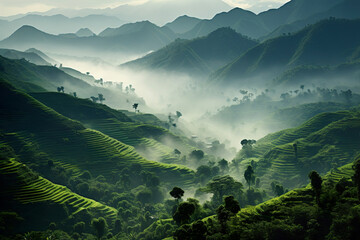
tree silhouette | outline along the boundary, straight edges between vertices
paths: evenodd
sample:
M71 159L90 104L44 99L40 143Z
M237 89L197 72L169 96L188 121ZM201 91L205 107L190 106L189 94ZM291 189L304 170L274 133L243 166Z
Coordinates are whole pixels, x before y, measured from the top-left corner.
M170 195L178 201L184 194L184 192L181 188L177 187L175 187L170 191Z
M238 201L233 197L235 196L228 196L224 198L225 205L225 209L233 213L234 214L235 214L240 211L240 205Z
M138 103L134 103L132 106L135 110L136 113L137 111L137 109L139 104Z
M97 218L99 219L94 218L91 223L91 224L95 230L97 234L97 236L99 239L105 234L106 228L106 224L107 226L106 220L102 217Z
M179 225L185 224L188 223L191 217L191 216L195 211L195 205L192 203L187 202L184 202L180 203L176 211L173 216L174 221Z
M320 196L322 185L322 179L320 175L315 171L311 171L309 174L309 177L311 181L311 185L316 195L316 201L319 205Z
M103 94L99 93L98 95L98 99L100 102L101 103L106 100L103 96Z
M359 201L360 199L360 159L359 159L353 164L353 168L355 171L353 178L353 180L357 187Z
M253 182L254 176L254 171L252 167L252 166L249 165L245 171L244 173L244 177L248 185L249 185L249 188L250 190L251 182Z

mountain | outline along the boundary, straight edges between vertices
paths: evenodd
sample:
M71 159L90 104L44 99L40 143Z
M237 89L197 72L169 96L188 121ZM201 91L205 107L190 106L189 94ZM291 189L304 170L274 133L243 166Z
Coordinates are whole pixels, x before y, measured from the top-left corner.
M282 72L296 66L305 65L337 65L349 61L356 61L358 57L357 53L360 46L360 34L353 30L360 27L360 20L351 20L332 19L328 20L324 20L308 27L294 34L283 36L273 39L268 40L251 49L242 55L235 61L216 71L212 77L214 83L226 82L229 84L239 84L244 81L249 81L249 79L254 79L260 83L259 76L265 77L269 79L274 78Z
M171 29L174 33L181 34L186 32L192 29L197 24L202 20L194 17L190 17L186 15L184 15L177 18L173 21L171 22L166 24L165 26Z
M257 16L257 15L249 11L244 10L240 8L235 8L227 12L223 12L216 15L210 20L203 20L197 24L194 28L180 36L183 38L189 39L197 37L205 36L219 28L224 27L229 27L242 34L254 38L258 38L261 36L265 35L268 31L265 26Z
M144 33L158 33L158 36L164 38L164 40L162 40L166 42L168 41L175 38L175 35L169 28L165 27L159 27L152 23L148 21L142 21L144 22L131 23L125 24L118 28L108 28L103 31L98 35L101 37L113 37L118 36L135 34L139 32Z
M51 65L50 63L45 60L40 56L36 53L32 52L23 52L10 49L0 49L0 55L7 58L12 59L24 59L28 61L37 65Z
M79 29L76 33L75 32L76 36L81 37L90 37L96 35L88 28L83 28Z
M293 33L300 30L308 25L316 22L323 19L330 18L338 18L355 19L360 17L360 5L359 1L353 0L345 0L335 5L331 4L332 7L325 11L318 13L306 18L286 24L282 25L266 36L262 39L269 39L284 34Z
M59 64L59 62L51 58L44 53L39 50L38 50L34 48L30 48L25 51L26 52L30 53L34 53L36 54L45 60L49 63L54 64L52 65L56 64Z
M231 9L230 5L221 0L199 0L195 1L187 0L179 1L175 0L159 1L151 1L139 2L132 4L117 3L117 7L112 8L94 9L89 8L77 9L52 9L42 14L48 15L63 14L67 16L85 16L93 14L110 16L114 16L127 22L135 22L148 20L158 25L163 25L184 14L204 19L212 17L220 11L227 11Z
M272 9L258 14L258 16L268 29L271 31L278 27L282 25L287 24L301 20L306 19L316 14L320 13L325 12L330 9L334 6L347 0L317 0L312 2L305 0L293 0L286 3L278 9Z
M105 30L101 35L103 36L77 37L74 33L70 36L66 35L52 35L41 31L31 26L23 26L16 31L9 37L0 42L0 46L6 48L26 49L31 48L36 48L42 51L60 54L67 54L71 56L75 54L82 56L90 56L99 57L97 55L106 53L116 56L123 53L132 54L143 54L153 50L157 50L175 39L175 36L169 28L160 28L148 22L143 22L127 25L118 29L111 29ZM131 28L133 26L139 26L133 31L124 31L122 30ZM123 34L118 35L115 31L119 30Z
M205 75L236 58L236 57L257 44L257 42L247 38L237 33L233 30L229 28L220 28L205 37L199 38L192 40L181 40L179 39L165 47L144 57L122 65L121 66L142 69L158 69L182 72L186 72L192 74L198 74Z
M98 33L107 27L117 27L125 23L124 22L115 17L111 16L99 15L91 15L80 17L69 18L65 16L60 14L49 16L45 16L34 14L29 14L10 21L1 21L0 24L1 31L0 32L0 39L7 37L17 29L24 25L30 25L41 30L42 31L57 35L58 34L74 32L82 28L88 28Z

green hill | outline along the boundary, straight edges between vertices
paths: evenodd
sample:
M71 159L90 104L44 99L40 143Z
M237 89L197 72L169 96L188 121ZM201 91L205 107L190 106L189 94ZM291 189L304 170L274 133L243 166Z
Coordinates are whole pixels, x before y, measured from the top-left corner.
M0 162L0 174L1 178L0 195L2 199L2 203L0 209L2 211L16 211L24 220L17 227L17 231L22 232L37 230L45 230L50 223L54 221L59 227L75 221L85 220L88 227L90 226L90 219L85 217L86 215L96 217L101 216L107 219L108 222L112 224L118 214L117 210L95 201L91 199L86 198L74 193L67 188L63 186L55 184L40 176L31 171L27 166L13 159L2 159Z
M80 123L72 120L63 116L29 96L25 94L10 88L7 84L1 83L1 98L0 109L1 115L0 128L5 133L16 133L6 138L6 142L12 147L17 150L17 154L21 155L21 151L28 143L36 149L37 152L43 152L56 162L67 164L68 168L88 170L95 176L102 175L108 178L112 178L114 169L120 170L134 163L140 164L145 169L156 174L169 184L176 184L184 186L192 183L193 177L193 173L190 169L177 165L169 165L147 160L138 154L134 148L104 134L98 131L87 129Z
M28 92L34 92L47 91L56 92L58 87L63 86L64 88L64 92L73 95L74 91L79 98L90 98L92 95L97 97L99 93L103 94L107 105L118 108L131 109L131 103L136 102L142 105L143 109L146 109L146 105L143 99L141 99L135 94L127 94L120 89L113 87L107 87L99 84L94 87L94 78L69 68L58 68L50 66L38 66L30 63L25 60L11 60L0 56L0 78L5 79L15 87L18 89Z
M246 78L254 80L260 84L264 84L255 78L263 79L263 77L272 78L278 75L282 72L293 67L303 65L337 65L351 60L355 61L354 55L359 49L359 44L360 34L352 30L360 27L360 20L341 20L331 19L322 21L316 24L309 26L302 30L294 34L288 36L284 36L268 40L251 49L239 57L238 59L222 68L213 74L212 81L217 84L223 83L239 85L240 83L244 82Z
M140 153L148 159L168 163L180 163L180 157L173 153L175 148L181 151L183 155L188 155L193 148L193 143L183 137L179 137L174 135L166 129L151 124L161 122L155 116L148 114L134 114L129 117L122 112L110 108L105 105L97 104L87 100L75 98L69 95L58 93L31 93L31 96L65 116L82 122L86 126L99 131L121 142L134 147Z
M262 176L262 180L268 184L272 181L278 181L286 187L292 188L306 183L308 171L315 170L323 174L335 167L344 165L353 161L355 157L359 152L358 146L359 142L357 137L360 126L360 119L358 111L340 111L342 112L320 114L296 128L284 130L276 133L270 134L260 140L252 147L243 149L237 158L253 160L257 161L256 171L258 176ZM296 144L296 150L293 144Z
M189 40L181 40L179 39L167 46L142 58L136 60L122 65L122 66L143 69L157 69L191 73L196 74L208 74L214 70L236 58L236 57L252 47L256 45L256 41L247 38L237 33L233 30L229 28L219 28L205 37Z

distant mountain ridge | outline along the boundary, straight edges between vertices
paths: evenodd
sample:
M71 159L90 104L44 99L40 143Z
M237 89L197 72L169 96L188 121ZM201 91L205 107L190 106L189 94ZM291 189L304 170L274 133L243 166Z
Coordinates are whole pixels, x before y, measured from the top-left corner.
M174 40L176 36L169 28L165 27L161 28L149 22L140 22L138 23L128 24L116 29L107 29L100 36L78 37L74 34L70 36L66 35L55 35L49 34L27 25L23 26L16 31L9 37L0 42L0 47L21 49L36 48L45 51L56 53L73 55L75 54L89 56L97 56L101 53L110 53L116 55L120 53L139 54L143 54L150 51L159 49Z
M97 15L91 15L80 17L69 18L65 16L60 14L49 16L43 16L35 14L30 14L11 21L6 21L4 20L0 21L0 40L1 40L7 37L19 28L24 25L30 25L40 30L51 34L74 33L82 28L88 28L97 33L101 31L107 27L117 27L125 23L123 21L113 16Z
M354 30L360 28L360 20L329 19L310 26L292 35L288 35L268 40L251 49L242 55L235 61L227 65L220 69L212 75L213 82L218 84L223 82L239 84L247 79L254 79L260 76L268 78L272 78L284 71L296 66L305 65L336 65L350 61L355 61L359 58L360 40L360 33Z
M139 69L160 70L158 69L182 72L186 72L192 74L204 74L206 75L228 62L234 59L239 55L258 43L237 33L233 29L227 28L220 28L205 37L193 39L194 40L183 40L179 39L165 47L144 57L122 65L122 66Z

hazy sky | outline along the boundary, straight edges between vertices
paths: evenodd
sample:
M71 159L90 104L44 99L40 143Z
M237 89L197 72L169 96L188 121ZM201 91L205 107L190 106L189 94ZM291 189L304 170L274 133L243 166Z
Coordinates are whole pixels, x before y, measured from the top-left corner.
M79 0L0 0L0 16L8 16L22 13L33 12L41 12L49 10L53 8L74 8L78 9L85 8L104 8L109 7L113 8L125 3L136 4L140 4L146 2L146 0ZM280 6L290 0L223 0L228 4L233 7L237 6L242 8L251 10L257 13L266 10L270 8L276 8ZM147 0L150 1L155 1L159 2L164 1L182 1L180 0ZM219 11L223 11L220 8Z

